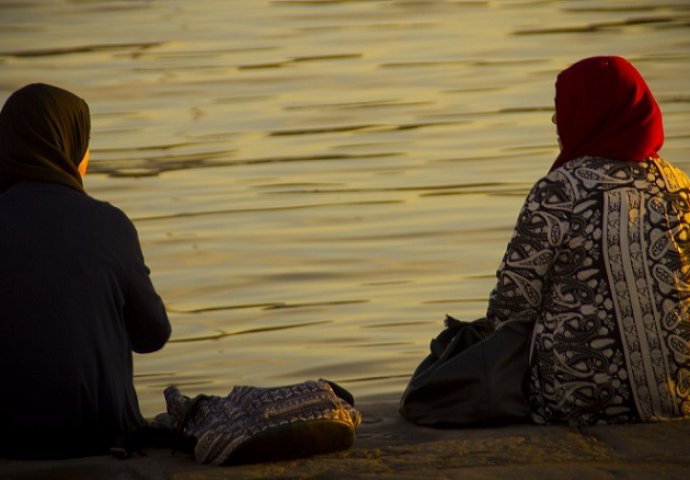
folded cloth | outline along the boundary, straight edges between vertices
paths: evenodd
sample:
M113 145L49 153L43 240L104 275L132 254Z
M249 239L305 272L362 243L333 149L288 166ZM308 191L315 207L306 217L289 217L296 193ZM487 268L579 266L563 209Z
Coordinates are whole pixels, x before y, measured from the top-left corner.
M184 395L173 385L164 391L168 411L174 429L195 439L194 454L197 462L218 465L232 463L243 463L280 460L336 451L349 448L354 441L356 428L361 422L361 413L354 408L354 399L344 388L322 379L288 386L269 388L246 386L235 386L226 397L199 395L192 399Z

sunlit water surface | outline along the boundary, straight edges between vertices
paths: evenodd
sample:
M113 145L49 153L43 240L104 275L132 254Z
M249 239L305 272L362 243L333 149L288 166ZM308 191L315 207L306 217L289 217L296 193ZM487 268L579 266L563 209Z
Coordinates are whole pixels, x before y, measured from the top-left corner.
M85 183L90 194L121 207L135 222L155 282L166 303L174 329L172 340L160 353L136 357L136 383L145 415L163 410L162 389L177 383L185 393L225 394L234 384L281 385L321 377L340 382L358 398L398 395L448 313L465 320L482 317L498 266L526 191L547 170L558 150L551 118L554 79L557 72L582 57L603 54L626 55L643 72L661 104L666 124L665 158L690 171L690 34L690 2L683 0L585 1L301 0L0 1L0 100L25 83L41 81L71 89L89 101L93 117L91 172Z

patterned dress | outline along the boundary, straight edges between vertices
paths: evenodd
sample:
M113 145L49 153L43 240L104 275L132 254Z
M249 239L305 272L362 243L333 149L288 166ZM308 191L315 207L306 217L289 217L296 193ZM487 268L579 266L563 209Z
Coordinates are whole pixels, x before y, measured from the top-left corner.
M513 237L497 273L497 285L491 295L487 316L497 328L505 321L528 321L534 324L530 356L529 399L535 423L560 423L582 425L652 421L690 415L690 181L685 173L659 158L651 158L641 163L623 162L593 157L583 157L570 161L537 182L524 203Z

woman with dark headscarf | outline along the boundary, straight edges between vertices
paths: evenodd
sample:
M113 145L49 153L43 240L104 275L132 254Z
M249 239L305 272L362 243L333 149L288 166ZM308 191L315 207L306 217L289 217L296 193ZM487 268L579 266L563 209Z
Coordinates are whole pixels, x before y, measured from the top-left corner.
M45 84L31 84L11 94L0 112L0 381L0 456L57 457L105 453L115 438L143 425L132 380L132 352L145 353L161 349L172 331L164 307L151 282L135 229L123 211L85 195L81 178L87 168L90 122L88 106L82 99L65 90Z
M643 422L690 415L690 182L686 174L658 156L664 138L661 113L653 95L637 70L621 57L596 57L582 60L560 73L556 82L555 119L562 150L547 176L536 182L519 215L515 232L497 274L497 284L491 295L487 318L499 329L508 322L525 321L533 325L528 388L531 417L537 423L589 424Z

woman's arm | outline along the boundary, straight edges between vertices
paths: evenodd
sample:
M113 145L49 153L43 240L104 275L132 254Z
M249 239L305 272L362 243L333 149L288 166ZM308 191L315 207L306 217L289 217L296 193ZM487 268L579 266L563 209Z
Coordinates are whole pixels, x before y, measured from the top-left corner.
M569 214L573 206L572 196L567 194L568 184L561 173L554 173L536 183L527 197L519 215L513 236L497 272L497 283L490 296L486 318L496 327L508 320L534 321L542 306L544 293L549 282L551 266L564 242L569 229Z
M138 353L148 353L161 349L170 337L171 328L163 302L155 290L150 278L150 271L145 264L137 233L133 225L128 221L130 226L131 244L129 251L131 266L129 270L128 286L125 296L124 315L127 331L134 351Z

